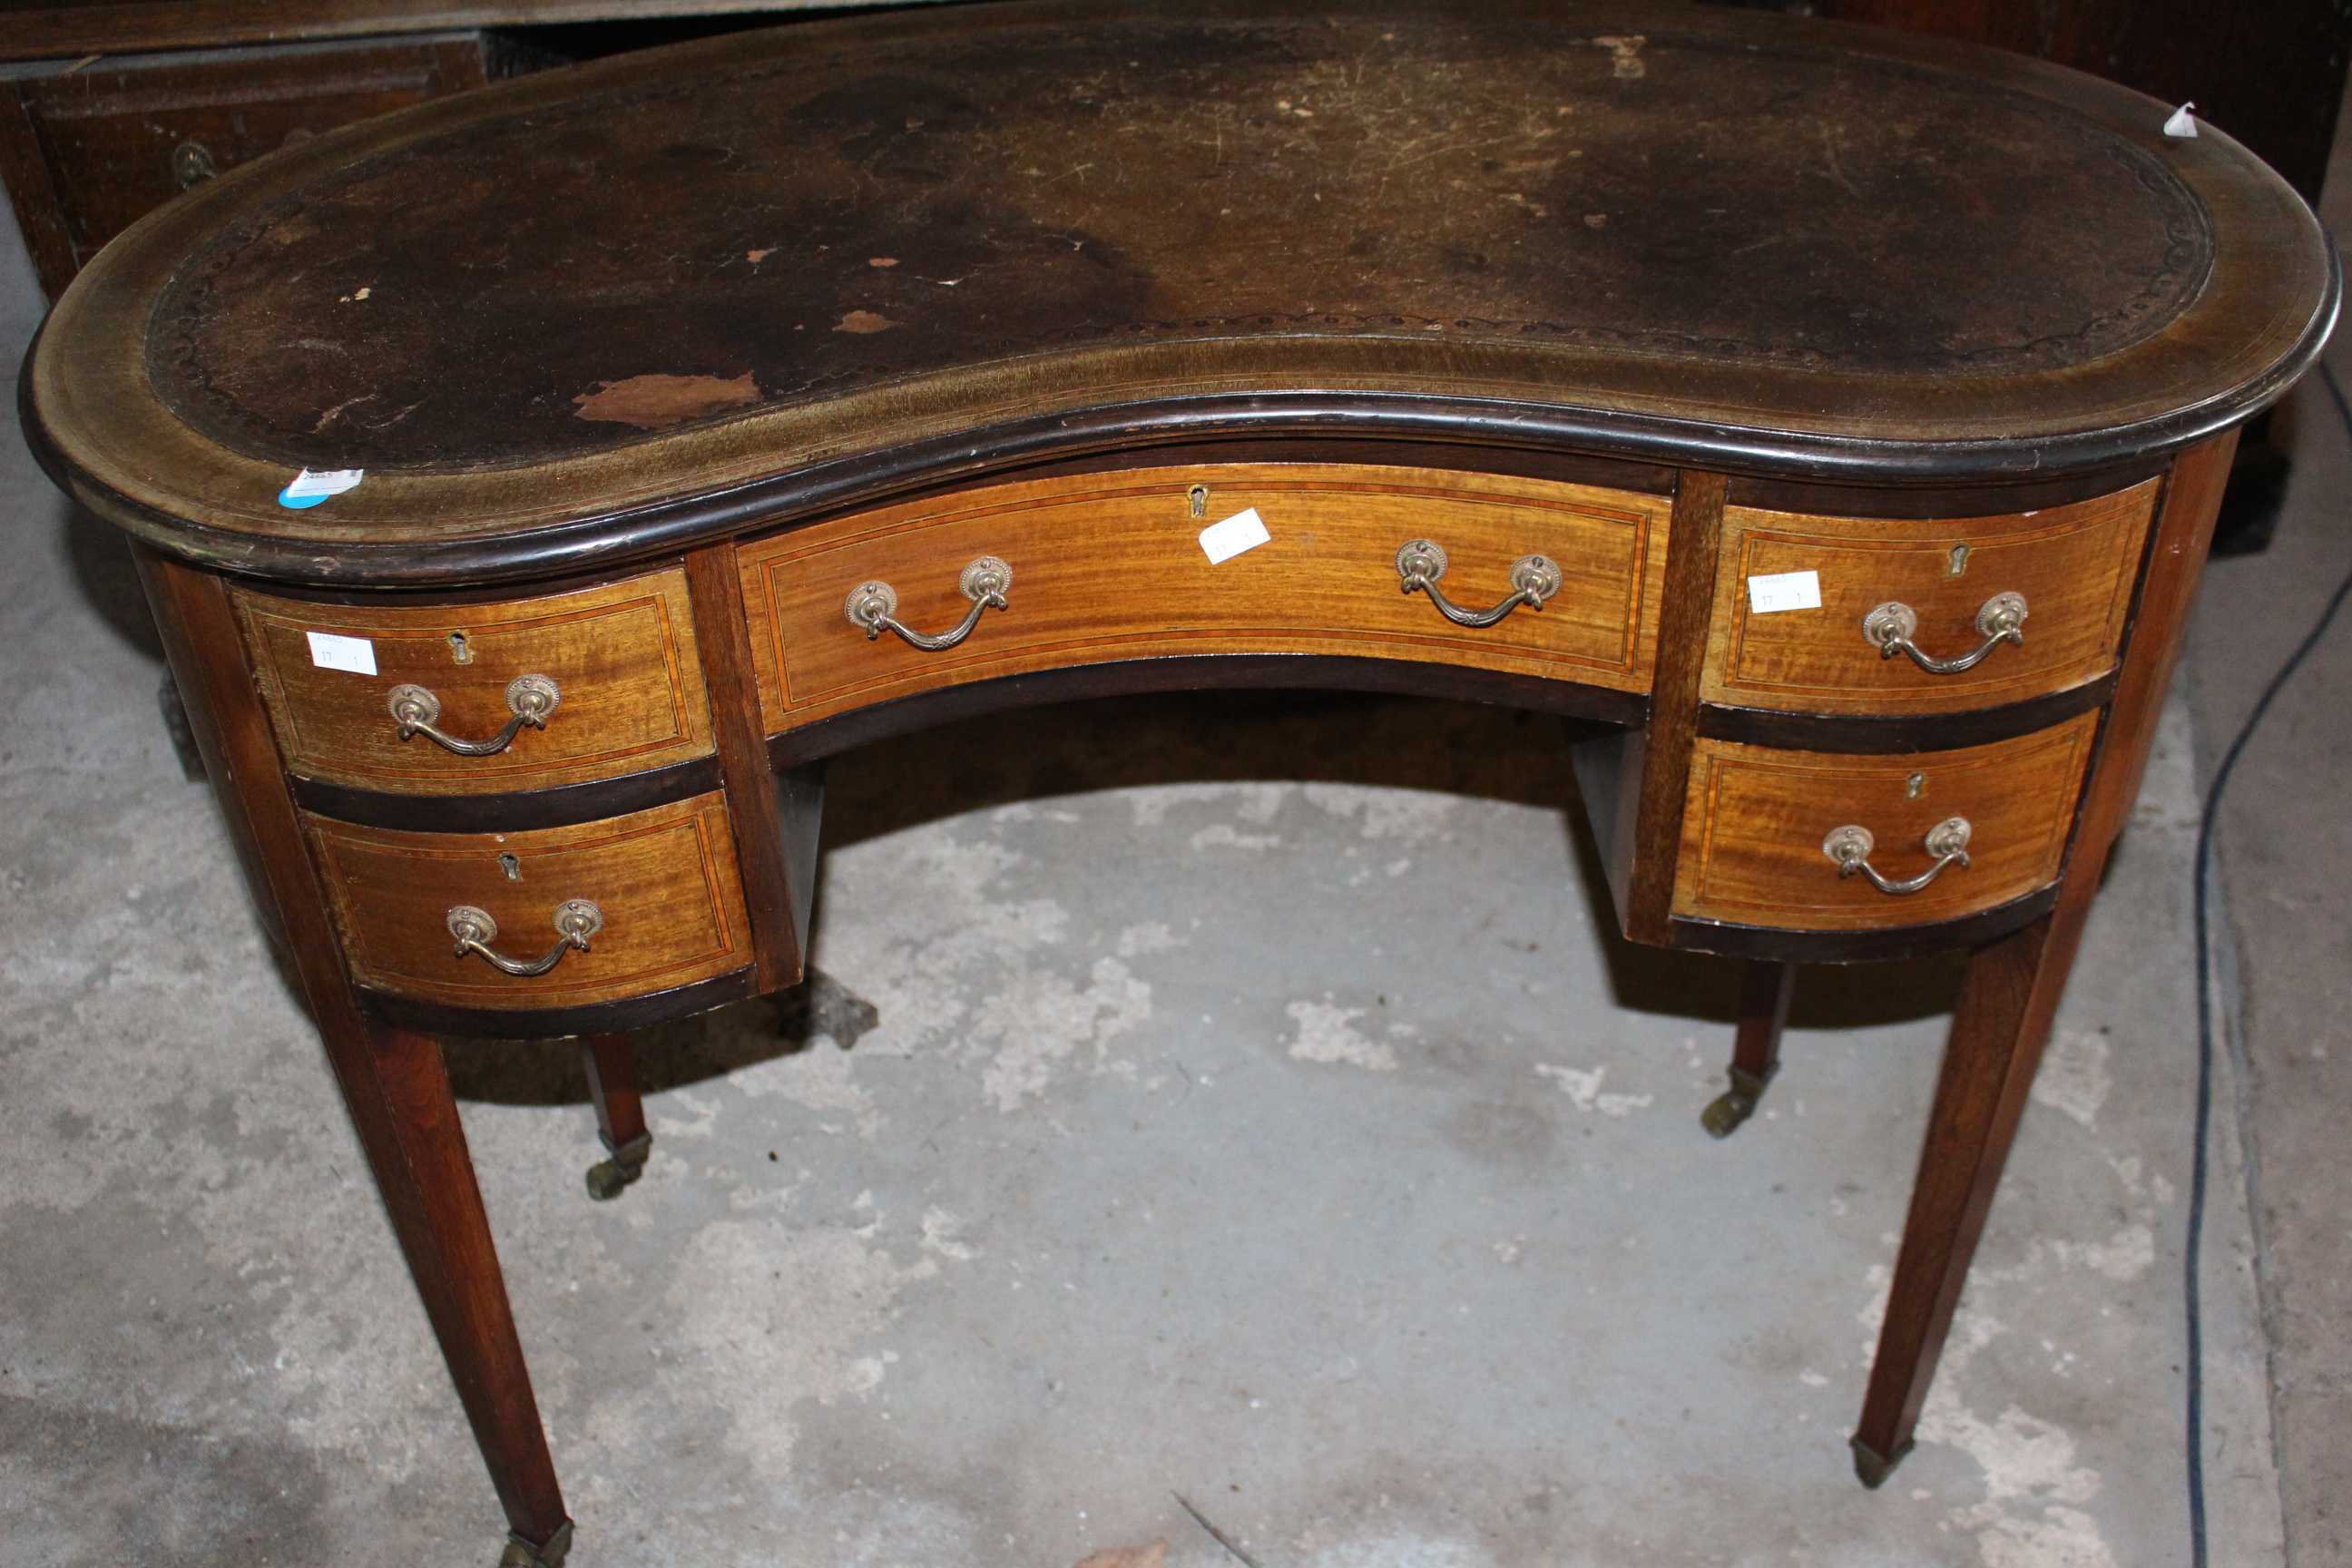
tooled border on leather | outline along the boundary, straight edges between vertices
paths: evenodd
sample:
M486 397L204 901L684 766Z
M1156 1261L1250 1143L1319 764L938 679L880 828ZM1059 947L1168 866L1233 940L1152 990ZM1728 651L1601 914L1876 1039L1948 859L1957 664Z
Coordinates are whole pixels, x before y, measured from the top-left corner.
M168 408L206 437L249 457L299 465L308 457L278 431L262 429L215 387L198 341L210 322L215 285L247 249L312 201L354 187L401 163L426 159L451 140L547 134L550 126L704 92L706 84L688 79L614 88L557 106L471 125L362 159L256 209L189 258L159 292L152 320L170 321L173 330L147 342L148 379ZM1474 340L1531 337L1661 357L1735 359L1793 368L1840 369L1840 358L1815 349L1640 327L1503 318L1439 317L1379 312L1299 311L1116 322L1087 321L974 341L966 365L1121 341L1185 338L1241 329L1339 329L1334 335L1379 337L1389 328L1417 342L1431 327L1450 328ZM2103 358L2145 341L2195 301L2210 278L2212 229L2201 205L2177 174L2084 113L2026 90L1969 79L2034 113L2071 123L2157 203L2165 218L2163 259L2140 291L2072 331L1967 352L1943 351L1880 362L1873 368L1990 374L2077 363L2073 348L2127 321L2146 321L2138 331L2098 349ZM853 368L810 374L751 405L627 435L611 434L572 455L619 450L687 431L816 403L831 395L922 380L929 370L860 372ZM937 66L938 51L917 44L844 51L835 58L866 68ZM1155 24L1162 29L1255 35L1306 28L1285 19ZM528 467L549 457L512 455L442 463L400 463L403 471L420 473ZM736 79L756 83L805 72L806 60L789 56L739 72ZM1927 81L1955 73L1914 62L1872 58L1872 68ZM1650 34L1649 47L1723 47L1725 41L1704 34ZM1744 54L1818 59L1818 52L1793 46L1741 49ZM213 418L193 416L199 402Z

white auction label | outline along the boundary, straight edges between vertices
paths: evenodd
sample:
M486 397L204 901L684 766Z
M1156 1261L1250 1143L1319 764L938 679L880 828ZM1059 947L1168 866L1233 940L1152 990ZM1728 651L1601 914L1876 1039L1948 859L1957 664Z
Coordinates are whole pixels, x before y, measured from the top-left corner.
M1199 542L1212 564L1219 564L1241 553L1270 541L1270 533L1257 512L1252 507L1215 523L1200 531Z
M1818 572L1811 570L1749 576L1747 581L1751 610L1757 614L1821 608L1822 603Z
M314 666L372 676L378 672L371 639L314 631L306 633Z

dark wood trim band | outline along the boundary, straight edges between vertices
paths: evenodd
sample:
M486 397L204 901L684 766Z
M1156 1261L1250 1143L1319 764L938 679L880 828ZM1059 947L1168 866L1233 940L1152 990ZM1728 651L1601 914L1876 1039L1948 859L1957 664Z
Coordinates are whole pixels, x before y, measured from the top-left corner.
M796 525L921 489L979 481L1020 467L1117 450L1229 438L1387 438L1605 453L1635 464L1699 464L1715 472L1835 476L1850 483L1915 487L1995 484L2040 473L2113 470L2214 434L2273 401L2309 366L2332 323L2341 279L2332 253L2326 306L2289 354L2230 396L2155 419L2021 445L1999 441L1895 443L1739 428L1655 415L1402 393L1274 392L1177 398L1034 416L846 457L724 489L509 533L430 541L352 541L326 552L309 540L223 530L147 506L79 471L58 449L20 383L20 424L36 461L60 489L152 548L221 572L290 584L359 584L387 588L504 582L609 567L761 530Z
M2135 461L2063 476L2035 476L2004 483L1956 482L1898 489L1797 479L1736 477L1731 481L1727 505L1815 515L1907 521L1953 520L2024 512L2096 498L2127 489L2167 471L2168 462L2163 456L2146 456Z
M289 779L295 801L307 812L356 825L411 831L501 833L569 826L624 815L707 794L720 786L720 770L717 758L706 757L623 776L536 790L478 795L422 795L389 794L299 776Z
M2079 686L2000 707L1940 715L1853 715L1797 713L1708 704L1700 708L1696 732L1703 737L1737 742L1842 754L1898 754L1957 749L2011 738L2050 727L2105 704L2114 689L2116 676L2112 671Z
M718 761L730 810L761 990L772 991L797 982L804 970L807 906L796 902L793 868L788 864L783 817L788 798L779 795L764 750L757 676L734 544L726 541L690 552L684 567L712 715ZM813 854L815 834L813 820L807 835Z
M1620 809L1634 814L1622 838L1627 847L1627 863L1612 870L1612 887L1623 889L1618 912L1628 938L1654 945L1668 941L1668 921L1685 805L1687 779L1711 619L1727 482L1722 474L1688 472L1682 476L1670 521L1663 614L1649 726L1641 745L1626 749L1622 765L1639 770L1638 778L1622 781Z
M458 607L478 605L508 605L520 597L541 598L636 579L683 566L685 556L673 554L614 566L610 564L536 577L524 586L513 584L407 585L384 589L334 584L238 581L238 588L258 588L274 598L326 606Z
M747 968L651 994L584 1006L501 1009L473 1008L427 1002L362 986L353 987L362 1007L372 1016L390 1025L432 1034L488 1038L545 1039L626 1031L691 1016L761 994L753 968Z
M1133 449L1115 449L1073 458L1054 458L990 476L992 483L1118 472L1129 469L1215 464L1317 464L1398 467L1457 471L1478 477L1507 476L1662 496L1673 494L1677 472L1671 467L1580 451L1414 438L1360 433L1348 436L1285 437L1263 435L1169 443ZM921 497L923 489L892 497L894 503ZM969 485L950 484L933 488L950 494Z
M2011 901L1958 919L1927 924L1844 931L1802 931L1673 918L1669 943L1675 949L1741 958L1785 963L1843 963L1907 958L1938 951L1982 946L2021 930L2051 910L2058 900L2059 885L2055 883Z
M930 690L866 707L770 736L767 744L771 766L784 770L908 731L1005 709L1092 698L1209 689L1328 689L1431 697L1531 710L1631 728L1643 724L1650 704L1642 695L1561 680L1408 660L1307 654L1200 654L1128 659L1000 677Z

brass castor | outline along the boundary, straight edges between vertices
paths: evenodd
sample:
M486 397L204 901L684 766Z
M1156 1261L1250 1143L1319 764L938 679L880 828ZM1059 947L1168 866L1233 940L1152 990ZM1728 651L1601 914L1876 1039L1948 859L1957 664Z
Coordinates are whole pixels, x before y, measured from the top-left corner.
M543 1544L534 1545L517 1533L510 1532L499 1559L498 1568L562 1568L572 1541L573 1523L567 1519Z
M1774 1071L1758 1075L1734 1067L1727 1073L1731 1087L1705 1109L1701 1121L1706 1131L1717 1141L1728 1136L1753 1115Z
M1896 1447L1890 1456L1882 1457L1857 1437L1850 1440L1857 1477L1865 1488L1874 1490L1880 1487L1913 1449L1914 1441L1906 1439Z
M651 1140L648 1132L616 1147L610 1147L610 1157L589 1168L585 1176L587 1191L593 1200L602 1202L614 1199L641 1177L649 1154Z

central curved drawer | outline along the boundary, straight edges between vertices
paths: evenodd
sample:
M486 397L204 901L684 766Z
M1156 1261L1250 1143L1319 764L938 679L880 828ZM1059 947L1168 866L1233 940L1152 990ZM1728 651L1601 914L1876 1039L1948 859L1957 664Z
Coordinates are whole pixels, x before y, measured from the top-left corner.
M1214 464L1120 470L1008 483L839 518L746 544L738 552L767 730L773 733L874 703L968 680L1118 659L1216 653L1304 653L1432 661L1645 692L1655 657L1668 499L1542 479L1412 468L1326 464ZM1465 609L1489 611L1512 592L1515 563L1538 554L1557 567L1557 589L1537 608L1522 604L1488 627L1451 622L1424 592L1405 592L1398 552L1414 539L1436 542L1445 560L1437 587ZM975 610L959 578L985 557L1010 569L1002 608L988 606L954 646L926 650L885 628L871 637L848 614L848 600L863 584L887 584L895 621L929 637L956 631ZM1202 532L1254 512L1265 539L1216 562ZM1253 538L1245 520L1226 532Z

